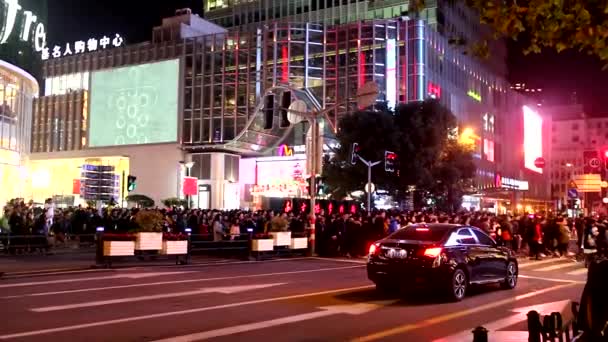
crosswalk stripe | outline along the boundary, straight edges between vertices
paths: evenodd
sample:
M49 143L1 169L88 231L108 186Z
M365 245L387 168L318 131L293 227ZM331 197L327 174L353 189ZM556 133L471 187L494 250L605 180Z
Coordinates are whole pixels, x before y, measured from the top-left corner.
M588 268L581 268L583 269L579 269L566 273L569 275L579 275L586 274L588 270L586 269Z
M560 260L561 259L557 259L549 258L551 259L537 260L529 260L525 262L521 263L521 261L518 266L520 267L518 268L524 268L536 265L548 264L549 263L559 262Z
M540 272L556 270L558 269L565 268L573 266L577 266L579 264L571 262L566 262L568 263L562 263L555 265L544 267L543 268L535 269L535 271L540 271Z

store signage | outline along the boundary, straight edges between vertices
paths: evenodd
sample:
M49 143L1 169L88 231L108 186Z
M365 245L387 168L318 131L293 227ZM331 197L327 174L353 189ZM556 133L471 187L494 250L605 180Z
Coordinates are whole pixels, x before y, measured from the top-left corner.
M258 185L254 185L251 189L251 195L261 196L280 195L287 197L288 196L294 196L298 195L298 190L302 191L302 185L296 182L290 182L292 183L269 184Z
M428 91L429 95L433 98L440 98L441 96L441 87L431 82L429 82L428 87Z
M470 89L467 93L468 96L481 103L482 99L481 95L471 90Z
M528 181L525 181L513 179L505 177L502 177L501 181L502 187L513 189L522 190L527 190L529 189L529 185Z
M46 31L43 23L38 23L38 17L32 12L28 10L24 10L21 15L22 15L19 36L21 40L26 42L32 40L35 50L39 52L45 48L46 44ZM15 29L15 26L19 12L22 8L18 0L4 0L4 10L0 15L3 23L0 28L0 45L6 43ZM33 30L33 36L31 34Z
M81 40L72 43L68 42L63 46L55 45L51 51L48 47L41 49L41 56L42 60L45 60L90 52L100 50L104 50L109 47L119 47L123 45L124 41L123 37L116 33L112 39L104 35L101 39L89 38L86 42Z
M386 50L386 96L387 106L392 109L396 107L396 89L397 85L396 74L396 61L397 57L396 50L396 39L387 39Z
M283 144L278 147L278 155L281 156L293 156L293 149L291 148L287 145Z

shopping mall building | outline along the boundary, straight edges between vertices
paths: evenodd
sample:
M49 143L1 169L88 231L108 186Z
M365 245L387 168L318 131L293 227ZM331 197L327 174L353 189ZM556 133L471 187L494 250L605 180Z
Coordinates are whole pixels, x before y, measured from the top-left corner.
M436 98L451 109L458 118L461 130L474 140L478 172L475 182L480 193L466 198L466 205L495 209L524 203L529 205L548 196L548 185L541 171L533 165L536 158L543 156L544 126L534 104L512 91L504 78L504 46L492 62L484 63L468 55L448 37L447 31L477 32L458 7L441 12L435 7L426 9L415 19L405 16L407 8L384 8L380 15L369 17L369 9L345 10L350 4L321 9L285 6L262 15L248 1L249 10L234 8L218 0L206 3L208 21L185 10L163 20L161 26L154 28L151 42L93 50L82 44L79 53L62 51L44 55L44 92L33 104L29 174L35 179L29 192L36 201L55 195L78 204L81 200L79 182L84 164L113 166L121 185L128 174L137 176L137 188L133 193L148 195L158 202L163 198L181 196L186 177L195 177L198 189L192 198L196 206L227 209L259 206L264 197L296 197L305 195L307 128L305 122L281 128L278 111L271 129L264 128L264 96L271 92L282 93L275 86L290 85L292 100L304 100L308 110L331 109L329 117L335 118L355 109L354 96L360 86L370 81L377 82L380 91L378 99L392 107L400 103ZM325 145L333 144L327 123L324 129ZM127 195L121 188L119 197Z

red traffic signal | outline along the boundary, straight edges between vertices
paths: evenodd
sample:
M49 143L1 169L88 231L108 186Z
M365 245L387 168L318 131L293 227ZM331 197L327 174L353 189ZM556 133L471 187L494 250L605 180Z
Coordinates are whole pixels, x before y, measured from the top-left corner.
M389 151L385 151L385 161L384 159L385 167L385 171L388 172L394 172L396 167L395 166L397 158L397 154L393 152Z

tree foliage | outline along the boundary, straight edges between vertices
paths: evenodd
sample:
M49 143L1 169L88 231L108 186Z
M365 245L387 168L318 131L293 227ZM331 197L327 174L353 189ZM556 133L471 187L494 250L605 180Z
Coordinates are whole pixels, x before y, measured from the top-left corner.
M403 197L410 186L425 190L435 197L442 198L446 210L459 204L460 196L468 185L467 180L474 176L475 167L470 150L449 138L456 128L456 117L435 99L398 106L394 112L383 110L379 112L356 112L341 119L337 136L340 146L333 157L326 160L324 164L324 175L334 197L341 198L356 190L362 190L367 180L367 168L359 161L353 166L350 162L352 143L357 142L361 148L360 156L369 161L384 161L384 150L396 152L399 159L396 173L385 173L383 162L372 170L372 182L379 188L387 191L399 198Z
M132 194L134 195L130 195L125 198L127 202L132 202L136 204L137 206L145 208L149 208L154 207L155 203L153 199L145 195L137 194Z
M524 53L539 52L544 48L553 49L559 52L568 49L574 49L596 55L604 62L608 62L608 44L606 40L608 36L608 5L607 1L585 0L554 0L550 1L542 0L467 0L466 3L480 13L481 22L489 25L494 31L496 37L505 37L522 41L526 46Z
M360 156L366 160L373 162L383 160L385 150L393 151L397 149L400 136L394 125L393 113L387 109L378 112L366 111L357 112L347 115L340 120L337 136L340 146L333 157L324 159L323 175L326 179L330 194L335 197L342 198L354 191L363 189L367 181L367 167L358 161L353 166L350 159L353 143L358 143L360 148ZM391 190L396 184L393 174L387 174L382 166L378 165L372 169L373 182Z

